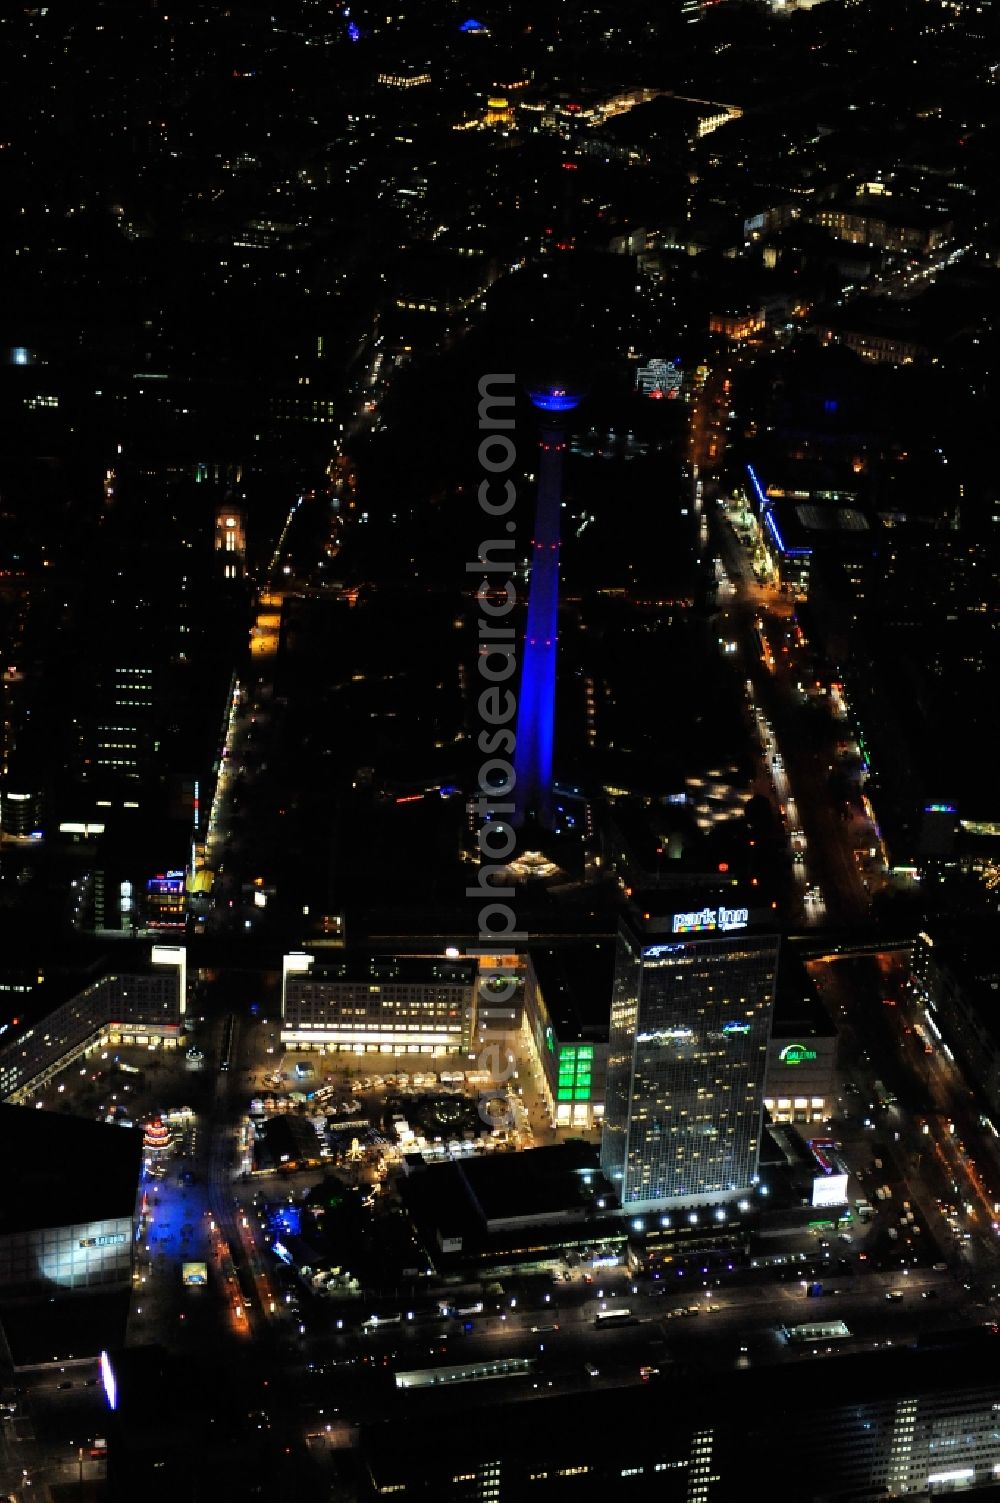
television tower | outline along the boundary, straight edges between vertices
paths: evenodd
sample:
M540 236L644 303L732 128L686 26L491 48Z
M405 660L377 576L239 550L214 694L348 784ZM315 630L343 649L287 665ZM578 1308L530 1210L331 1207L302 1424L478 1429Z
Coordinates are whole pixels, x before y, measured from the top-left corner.
M530 818L546 829L553 826L552 794L562 481L565 434L562 418L578 406L584 394L561 387L545 385L529 389L529 397L540 417L540 452L535 527L532 548L528 611L523 654L515 754L515 823L520 825Z

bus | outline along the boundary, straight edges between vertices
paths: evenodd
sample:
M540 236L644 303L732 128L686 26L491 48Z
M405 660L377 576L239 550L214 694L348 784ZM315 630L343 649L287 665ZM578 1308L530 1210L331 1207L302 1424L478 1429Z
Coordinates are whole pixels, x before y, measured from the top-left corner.
M362 1324L361 1328L364 1333L369 1334L386 1326L394 1326L402 1324L402 1316L399 1312L381 1316L377 1314L370 1315Z
M780 1329L786 1340L792 1344L802 1344L814 1342L850 1339L853 1333L842 1319L826 1322L819 1322L790 1326L784 1325Z
M838 1212L836 1216L811 1220L808 1224L808 1230L817 1233L824 1231L844 1230L850 1229L853 1223L853 1217L850 1209L845 1207L842 1211Z
M231 1065L234 1042L235 1024L235 1016L231 1013L226 1019L224 1025L219 1067L221 1072L228 1071Z
M599 1312L595 1320L595 1327L600 1328L608 1326L629 1324L633 1322L632 1310L625 1308L612 1310Z
M895 1093L891 1091L880 1081L876 1080L874 1083L874 1092L879 1106L884 1110L897 1103L898 1098Z
M770 670L774 670L774 658L765 631L763 621L758 618L754 622L754 635L761 662Z

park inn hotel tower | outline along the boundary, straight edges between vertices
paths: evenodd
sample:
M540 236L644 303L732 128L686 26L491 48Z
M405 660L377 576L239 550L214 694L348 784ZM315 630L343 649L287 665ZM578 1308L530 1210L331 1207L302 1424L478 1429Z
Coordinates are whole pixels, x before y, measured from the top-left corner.
M756 1182L762 1125L765 1076L778 957L778 937L758 931L753 912L729 895L723 903L713 898L695 910L663 908L675 895L661 892L646 899L620 923L614 976L601 1162L625 1210L641 1212L720 1203L743 1196Z

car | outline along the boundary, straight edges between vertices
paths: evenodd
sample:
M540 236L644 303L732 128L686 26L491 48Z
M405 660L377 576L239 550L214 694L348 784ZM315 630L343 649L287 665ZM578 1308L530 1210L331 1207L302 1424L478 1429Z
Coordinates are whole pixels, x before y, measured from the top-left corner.
M593 1378L599 1376L600 1371L598 1367L590 1361L585 1364L585 1371L587 1375Z
M933 1288L922 1290L922 1299L934 1299L938 1298L938 1290Z
M891 1290L886 1292L884 1297L887 1302L897 1302L903 1300L903 1295L902 1291L896 1290Z
M933 1270L937 1272L946 1272L948 1265L943 1262L937 1262L932 1265Z

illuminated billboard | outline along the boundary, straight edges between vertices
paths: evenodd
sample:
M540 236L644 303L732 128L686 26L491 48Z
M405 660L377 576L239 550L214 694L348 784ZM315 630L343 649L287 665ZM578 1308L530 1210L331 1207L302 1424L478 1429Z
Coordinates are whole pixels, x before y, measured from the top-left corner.
M816 1176L813 1181L812 1204L813 1208L842 1206L848 1203L847 1186L848 1188L848 1173L835 1173Z
M727 931L745 928L749 922L748 908L728 908L720 906L716 908L706 908L695 912L674 914L672 918L672 933L677 934L697 932L708 932L716 930Z
M683 377L679 362L659 358L650 360L645 366L638 367L636 371L636 387L639 392L651 399L676 399L681 389Z
M817 1059L817 1051L814 1049L800 1043L792 1043L783 1047L779 1055L779 1061L788 1066L796 1066L803 1063L812 1062Z
M208 1277L207 1263L203 1262L183 1262L182 1267L182 1280L184 1285L190 1287L198 1287L206 1284Z
M110 1410L114 1410L117 1405L117 1383L107 1351L102 1350L99 1356L101 1380Z
M183 928L185 920L186 892L185 872L178 870L170 870L147 880L146 889L147 922L150 928Z

